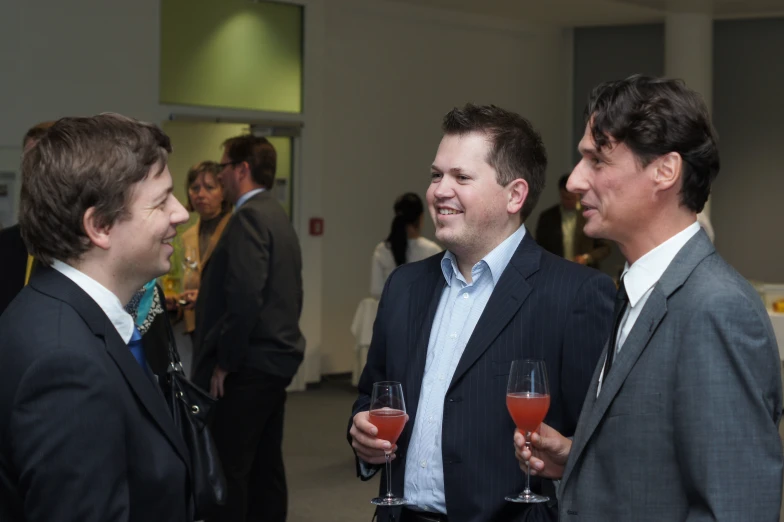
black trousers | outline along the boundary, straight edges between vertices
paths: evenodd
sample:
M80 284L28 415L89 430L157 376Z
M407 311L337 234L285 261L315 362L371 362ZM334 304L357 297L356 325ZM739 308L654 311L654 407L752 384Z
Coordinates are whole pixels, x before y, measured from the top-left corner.
M216 509L208 522L285 522L287 513L287 490L282 452L286 388L292 379L266 374L257 370L246 369L229 374L224 383L224 396L216 404L210 428L220 457L227 483L227 500L225 505Z

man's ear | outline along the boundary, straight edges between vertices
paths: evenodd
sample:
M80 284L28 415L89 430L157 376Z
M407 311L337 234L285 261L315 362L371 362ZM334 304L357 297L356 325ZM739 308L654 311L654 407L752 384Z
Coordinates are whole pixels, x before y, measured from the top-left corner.
M654 180L659 190L663 191L668 190L677 185L681 177L683 164L683 160L680 154L676 152L670 152L658 158L655 162L655 167Z
M251 167L247 161L244 161L237 165L240 167L240 179L245 180L252 180L251 171Z
M104 250L108 250L111 244L110 230L112 226L108 226L100 224L95 212L95 207L88 208L83 217L83 228L91 243Z
M528 196L529 189L527 181L521 178L517 178L508 184L506 188L508 196L507 211L510 214L519 214Z

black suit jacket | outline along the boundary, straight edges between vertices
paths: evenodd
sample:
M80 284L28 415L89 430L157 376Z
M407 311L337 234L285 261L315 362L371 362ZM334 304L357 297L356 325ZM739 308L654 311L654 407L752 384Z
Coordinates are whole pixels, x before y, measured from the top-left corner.
M555 205L542 212L537 223L536 234L536 241L546 250L558 256L564 257L564 241L562 228L561 205ZM609 256L611 252L611 243L604 239L593 238L586 236L583 230L586 222L578 208L573 241L574 255L590 254L592 260L589 266L596 268L602 260Z
M303 304L302 263L299 241L286 213L270 192L266 191L255 195L236 210L204 268L196 309L194 382L207 389L215 365L232 372L248 367L276 376L293 377L303 359L305 340L299 328L299 319Z
M24 286L28 255L26 247L22 239L19 224L0 230L0 315Z
M160 390L140 367L100 306L68 278L51 268L41 267L0 318L0 519L4 522L191 522L192 514L187 449L172 420Z
M442 452L447 513L452 522L480 522L534 519L526 506L505 501L504 496L521 492L525 484L513 450L514 424L506 408L505 397L511 361L524 358L541 358L546 361L552 402L545 422L568 436L574 431L591 377L611 326L612 303L615 287L608 276L545 252L527 233L502 275L460 359L445 398L442 431ZM409 420L398 442L397 458L393 462L393 491L402 495L407 451L417 413L431 328L445 283L440 264L443 253L423 261L402 265L389 277L381 298L366 366L359 383L359 397L354 405L352 415L368 409L373 382L389 380L402 382ZM390 509L378 509L379 520L388 520ZM532 488L541 487L538 479L532 479ZM547 517L540 505L541 517Z

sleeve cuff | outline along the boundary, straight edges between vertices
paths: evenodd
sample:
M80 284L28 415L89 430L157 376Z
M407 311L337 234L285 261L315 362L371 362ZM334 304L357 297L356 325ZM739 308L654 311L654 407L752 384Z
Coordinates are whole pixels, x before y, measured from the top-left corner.
M373 466L364 462L364 461L358 458L361 480L367 480L371 478L378 472L379 468L378 466Z

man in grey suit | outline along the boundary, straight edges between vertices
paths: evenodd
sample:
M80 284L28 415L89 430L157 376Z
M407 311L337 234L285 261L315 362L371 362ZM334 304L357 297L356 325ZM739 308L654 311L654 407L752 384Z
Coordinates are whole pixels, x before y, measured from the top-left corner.
M219 398L211 427L227 481L227 502L211 520L236 522L255 521L283 522L286 518L287 494L282 449L286 389L303 359L305 340L298 326L303 300L301 253L297 236L284 210L269 191L273 187L276 165L276 151L265 138L246 135L225 141L220 177L227 199L235 204L234 214L204 268L200 290L196 304L195 358L194 381Z
M753 288L717 254L697 219L720 167L716 138L703 100L679 81L634 76L625 80L602 84L593 91L586 112L586 130L579 147L582 159L569 179L568 189L581 195L586 221L585 234L616 240L627 261L617 302L615 327L595 374L572 441L544 424L540 435L532 435L533 457L518 432L515 436L517 455L522 464L529 460L536 475L561 479L559 495L561 521L778 521L782 488L782 449L777 428L783 410L778 351L768 316Z

